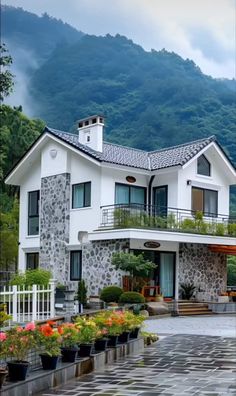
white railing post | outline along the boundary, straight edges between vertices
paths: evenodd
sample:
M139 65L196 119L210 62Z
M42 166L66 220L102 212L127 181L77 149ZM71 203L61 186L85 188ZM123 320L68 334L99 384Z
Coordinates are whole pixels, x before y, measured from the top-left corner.
M17 285L13 285L12 288L12 293L13 291L12 298L12 318L13 322L17 322L18 321L17 312L17 296L18 298L17 289L18 291Z
M37 285L34 284L32 287L32 319L34 322L37 318Z
M53 317L55 316L55 289L56 281L55 279L51 279L49 283L50 287L50 316Z

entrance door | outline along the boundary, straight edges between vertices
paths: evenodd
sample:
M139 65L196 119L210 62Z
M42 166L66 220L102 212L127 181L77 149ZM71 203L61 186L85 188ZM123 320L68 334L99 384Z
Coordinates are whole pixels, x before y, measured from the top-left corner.
M174 297L174 292L175 270L175 254L173 253L168 252L166 253L162 252L161 254L160 252L160 285L161 291L165 298L166 297Z
M153 262L156 264L156 269L154 269L151 280L150 285L160 286L161 292L164 297L168 297L173 298L175 291L175 264L176 256L174 252L159 252L146 250L142 251L143 250L130 250L137 255L141 253L143 254L144 258Z

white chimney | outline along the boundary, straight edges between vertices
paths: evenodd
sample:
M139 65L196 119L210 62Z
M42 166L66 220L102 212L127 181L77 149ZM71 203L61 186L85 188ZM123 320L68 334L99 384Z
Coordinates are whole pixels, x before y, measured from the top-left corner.
M103 151L103 135L104 121L104 117L100 115L95 115L85 119L79 120L78 126L79 140L80 143L89 147L93 149L94 150L101 152Z

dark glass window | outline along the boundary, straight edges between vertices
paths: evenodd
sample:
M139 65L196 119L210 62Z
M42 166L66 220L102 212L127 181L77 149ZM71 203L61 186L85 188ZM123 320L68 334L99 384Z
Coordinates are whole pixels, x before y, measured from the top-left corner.
M218 212L218 192L213 190L204 189L193 187L192 190L192 210L194 211L198 211L203 212L204 215L209 216L216 216Z
M39 233L39 203L40 193L38 189L37 191L33 191L28 193L28 235L38 235Z
M156 187L153 189L154 195L154 200L153 198L154 204L154 211L156 215L161 216L165 216L167 215L168 197L168 186L166 185L164 186Z
M87 207L91 206L91 182L85 182L87 183L82 183L73 185L72 188L72 208L80 208Z
M211 167L209 162L205 156L203 155L202 155L198 158L197 163L197 173L201 175L210 176L211 174Z
M30 270L37 269L39 265L39 253L27 253L26 256L26 267L27 271L29 268Z
M79 249L79 251L71 251L70 258L70 280L80 280L82 275L82 253Z
M115 204L139 204L144 205L146 202L146 188L143 187L131 186L123 184L118 184L118 182L115 186Z

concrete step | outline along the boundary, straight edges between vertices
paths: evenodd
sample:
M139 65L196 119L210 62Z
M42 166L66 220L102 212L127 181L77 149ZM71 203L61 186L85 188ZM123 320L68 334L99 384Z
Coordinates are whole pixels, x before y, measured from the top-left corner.
M212 311L208 310L210 311L202 311L198 310L200 311L193 311L183 312L179 311L179 315L182 316L187 316L202 315L211 315L212 313Z

